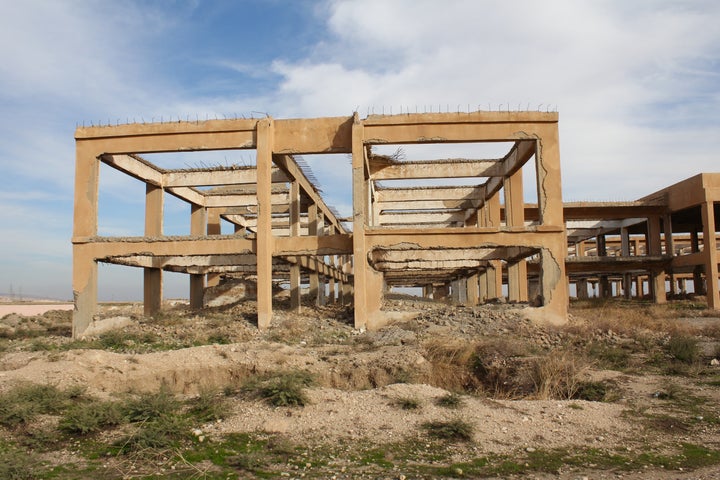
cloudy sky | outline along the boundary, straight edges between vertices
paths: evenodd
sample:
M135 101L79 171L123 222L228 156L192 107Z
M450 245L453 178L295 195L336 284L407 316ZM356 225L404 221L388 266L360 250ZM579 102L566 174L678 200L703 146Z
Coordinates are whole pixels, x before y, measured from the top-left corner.
M270 115L276 118L332 116L409 110L526 109L559 111L564 200L631 200L703 171L720 171L720 2L713 0L504 0L324 0L194 0L138 1L84 0L0 0L0 285L0 291L71 299L71 239L75 126L179 118L215 118ZM142 227L142 184L102 169L101 178L100 232L108 235L137 234ZM332 156L326 159L308 159L330 203L347 214L350 170L346 158ZM103 265L100 276L101 299L140 299L141 270ZM248 153L223 152L222 156L199 160L157 157L158 163L181 168L201 163L248 163ZM167 233L187 233L187 206L168 202ZM172 297L186 295L186 279L169 275L165 295Z

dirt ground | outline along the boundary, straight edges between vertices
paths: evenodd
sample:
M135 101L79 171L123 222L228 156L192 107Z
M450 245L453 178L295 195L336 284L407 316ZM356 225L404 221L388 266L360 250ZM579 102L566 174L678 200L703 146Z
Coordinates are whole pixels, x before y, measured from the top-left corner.
M291 442L313 446L342 445L350 452L357 443L381 449L412 440L423 447L422 425L430 421L461 419L472 426L472 441L447 446L451 461L459 464L479 457L523 459L537 452L604 452L638 458L648 455L677 455L683 445L695 445L716 453L720 448L720 368L713 360L720 350L720 319L694 306L662 309L644 304L575 306L567 327L539 326L524 318L522 305L492 305L471 308L400 297L386 301L386 310L418 312L417 318L367 333L352 328L352 311L346 306L306 307L298 315L279 304L272 328L260 333L253 324L254 303L246 302L229 307L193 313L180 302L152 320L141 315L141 306L129 304L103 307L97 337L75 342L69 338L70 312L53 311L34 317L7 315L0 320L0 394L23 382L82 386L99 398L115 398L120 394L157 391L161 384L188 399L207 389L239 385L249 378L280 372L307 371L317 380L307 391L309 402L305 407L274 407L254 398L233 397L230 417L197 427L207 439L243 432L281 436ZM650 460L636 469L594 464L590 461L559 466L555 471L529 471L497 475L490 478L603 478L720 479L720 461L661 469ZM573 381L609 387L601 402L575 398L557 398L538 389L537 379L528 373L538 359L553 357L573 364ZM358 467L350 458L336 452L321 475L337 478L415 478L397 461L385 471ZM672 336L693 336L702 352L695 361L669 372L663 361L673 364L664 347ZM437 403L451 391L461 393L460 407L451 410ZM478 369L496 379L494 386L482 380ZM125 326L102 334L102 323ZM279 471L277 476L301 478L306 474ZM472 477L459 468L447 476ZM472 346L473 360L463 359L468 346ZM399 407L411 400L412 408Z

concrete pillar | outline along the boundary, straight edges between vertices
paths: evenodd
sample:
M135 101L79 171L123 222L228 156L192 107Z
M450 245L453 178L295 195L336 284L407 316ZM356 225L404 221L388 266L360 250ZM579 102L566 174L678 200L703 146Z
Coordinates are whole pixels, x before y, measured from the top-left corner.
M588 298L588 284L587 279L581 278L576 281L576 288L577 298L583 300Z
M637 298L642 299L644 296L644 291L643 284L644 286L643 276L641 275L637 275L635 279L636 287L636 294Z
M706 296L707 296L708 308L717 310L720 309L720 295L718 277L718 265L717 242L715 227L714 205L713 202L704 202L701 206L701 210L703 225L703 251L705 259Z
M221 235L221 228L220 209L216 208L208 208L206 213L207 223L207 235ZM207 273L207 286L211 287L219 285L220 281L220 274L216 273Z
M163 200L164 192L163 188L150 184L146 184L145 209L145 236L150 237L158 237L163 235ZM144 282L144 315L151 316L160 311L162 300L162 270L159 268L144 268L143 276Z
M352 129L352 163L353 193L353 239L354 273L354 312L355 328L377 329L382 318L381 308L382 302L382 275L374 271L367 260L367 255L369 247L365 231L368 221L367 217L371 211L370 207L369 182L365 175L365 165L364 126L355 112Z
M271 189L273 160L272 159L274 139L273 132L273 120L269 118L258 120L257 127L256 153L257 169L257 194L258 208L257 231L257 293L258 327L262 329L268 328L272 320L272 265L274 246L274 241L272 231L272 202Z
M505 209L506 223L508 227L520 227L524 226L524 206L522 176L522 171L518 170L516 173L504 179ZM528 301L527 274L526 260L521 259L520 260L508 261L507 267L508 277L508 301L524 302Z
M662 254L660 216L652 216L648 218L648 230L647 241L648 255L657 256ZM654 303L662 304L666 302L665 271L656 269L650 272L649 284Z
M291 182L290 187L290 209L289 213L290 229L290 237L300 237L300 217L301 189L299 184L296 180ZM301 277L300 258L295 256L295 263L290 265L290 306L293 311L300 312L301 308Z
M190 307L194 309L199 309L203 307L203 302L206 276L202 274L190 274ZM200 205L191 204L191 208L190 231L191 235L202 235L206 230L206 209Z
M477 272L467 278L467 305L474 306L479 304L479 294L480 296L479 287L479 275Z
M621 227L621 255L625 257L630 256L630 242L629 229L626 227ZM631 298L631 291L632 275L629 273L625 273L623 276L623 296L626 300Z
M567 276L565 269L565 262L567 255L567 239L564 226L562 194L562 184L560 172L560 158L558 128L555 124L546 126L541 134L542 142L537 141L536 162L536 170L539 220L541 225L560 227L559 233L548 240L545 247L540 253L541 297L548 320L563 323L567 322L567 315L569 300Z
M437 301L442 301L447 300L450 295L450 286L448 283L434 286L433 294L433 298Z
M353 285L349 282L343 282L343 294L342 301L344 305L350 304L352 302L353 290L352 292ZM343 256L343 272L346 274L350 274L352 269L351 256Z
M314 264L316 268L309 271L309 293L310 297L316 305L319 304L320 279L317 271L318 261L317 257L311 257L310 261ZM316 204L312 203L308 206L308 236L314 236L318 235L318 208Z
M74 201L73 242L73 278L72 283L74 303L72 330L73 338L79 338L90 324L97 309L97 265L92 252L85 243L85 238L97 236L99 162L96 156L103 152L92 151L83 141L76 141L76 159Z
M316 306L324 306L327 302L327 295L326 291L327 287L327 279L325 275L320 274L318 277L318 286L316 302ZM323 236L325 231L324 218L324 214L318 208L317 215L317 236ZM318 268L325 264L325 257L323 256L318 257Z

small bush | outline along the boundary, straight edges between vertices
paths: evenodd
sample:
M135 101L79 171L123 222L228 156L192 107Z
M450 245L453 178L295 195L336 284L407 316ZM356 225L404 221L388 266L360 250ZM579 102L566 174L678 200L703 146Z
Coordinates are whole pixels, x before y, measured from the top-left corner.
M575 391L572 396L572 399L599 402L605 401L608 394L608 389L605 383L594 381L582 381L577 383Z
M126 453L148 449L160 449L173 448L178 446L181 440L189 437L189 431L190 427L186 419L178 415L171 415L163 415L150 421L140 423L136 431L131 435L115 443L119 449L119 453Z
M95 433L109 427L120 425L124 420L121 406L114 402L98 402L85 405L79 404L72 406L65 413L59 423L59 428L66 433L84 435Z
M670 337L667 347L668 352L675 360L687 364L692 364L697 362L700 357L700 350L698 342L695 338L683 335Z
M535 387L535 396L539 399L558 399L562 400L573 399L580 384L580 377L587 367L585 362L570 352L564 351L557 351L537 360L531 365L529 373Z
M473 436L473 427L471 424L460 419L455 419L448 421L435 421L423 423L422 428L432 437L444 440L471 441Z
M394 400L393 403L396 406L404 410L415 410L420 409L421 405L420 401L416 398L410 397L402 397Z
M34 480L40 477L37 468L38 463L36 459L21 451L13 451L11 452L4 452L0 454L0 477L4 480Z
M264 379L256 379L249 382L244 386L244 390L253 394L263 399L272 406L305 406L309 400L305 392L305 388L314 384L314 379L308 372L298 371L292 371L290 372L279 373L274 376Z
M127 401L124 406L125 415L130 422L143 422L157 419L163 416L172 415L176 413L180 408L181 404L167 387L163 385L157 393L144 393Z
M226 418L230 412L230 408L226 397L216 390L210 389L202 389L198 397L189 402L190 407L188 413L194 418L201 422L207 422L219 420Z
M61 390L52 385L25 384L16 387L0 395L0 424L9 427L16 427L29 422L39 414L58 414L70 405L70 401L79 399L85 389L74 387L65 390Z
M455 393L450 393L439 397L436 401L437 405L445 408L456 409L461 407L463 403L463 398L459 395Z

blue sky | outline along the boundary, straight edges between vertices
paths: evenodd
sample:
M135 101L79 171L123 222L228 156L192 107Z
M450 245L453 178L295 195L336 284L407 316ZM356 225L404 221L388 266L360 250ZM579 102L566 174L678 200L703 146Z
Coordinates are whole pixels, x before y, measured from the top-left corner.
M703 171L720 171L720 5L717 1L611 0L511 0L503 2L476 0L180 1L25 0L0 2L0 226L0 291L71 298L71 238L74 166L74 130L76 125L193 117L202 118L269 114L276 118L330 116L405 108L477 109L549 109L559 111L564 200L631 200ZM141 184L102 170L100 228L107 234L133 234L142 222ZM346 213L350 202L349 165L342 155L308 160L324 188L328 202ZM99 291L102 299L140 298L141 271L127 268L102 267ZM186 230L187 206L168 201L167 233ZM167 276L166 296L185 296L186 278ZM245 153L225 152L204 162L239 163L252 161ZM183 168L195 159L157 158Z

